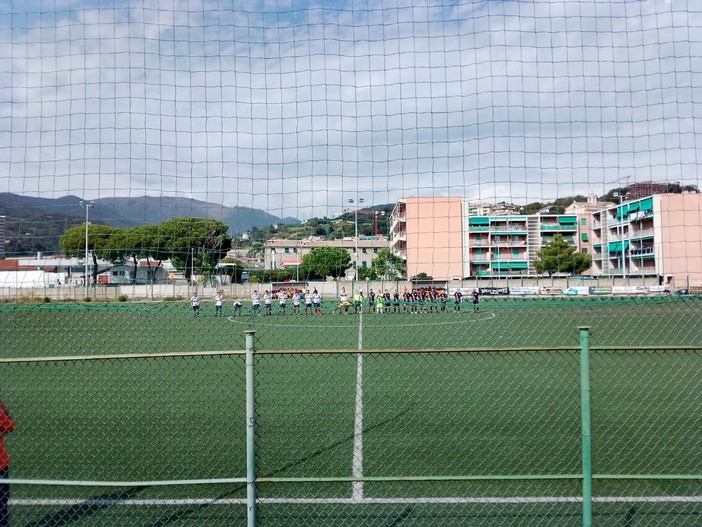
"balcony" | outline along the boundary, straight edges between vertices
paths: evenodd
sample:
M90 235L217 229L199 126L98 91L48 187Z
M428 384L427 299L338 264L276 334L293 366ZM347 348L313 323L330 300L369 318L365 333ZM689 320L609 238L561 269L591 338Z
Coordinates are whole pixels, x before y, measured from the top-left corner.
M654 230L655 229L651 228L650 229L646 229L632 230L630 233L629 239L645 238L649 237L653 238L654 236Z
M575 245L575 237L571 236L563 236L564 241L567 243L571 245ZM544 246L552 242L554 238L544 236L541 240L541 245Z
M501 246L520 247L524 247L528 244L526 240L492 240L490 245L497 246Z
M642 248L634 248L630 249L629 254L630 257L645 258L654 258L655 256L654 247L644 247Z
M526 254L514 255L503 255L495 254L493 259L492 257L491 260L493 262L512 262L521 261L525 262L528 260L528 256Z
M507 233L512 234L516 233L526 235L527 233L527 229L526 225L518 226L505 226L493 225L489 228L491 233Z
M560 225L562 224L543 224L539 227L541 231L577 231L577 225L566 224Z
M407 252L406 249L401 249L394 247L391 248L391 249L394 256L396 256L404 260L406 260L407 256Z

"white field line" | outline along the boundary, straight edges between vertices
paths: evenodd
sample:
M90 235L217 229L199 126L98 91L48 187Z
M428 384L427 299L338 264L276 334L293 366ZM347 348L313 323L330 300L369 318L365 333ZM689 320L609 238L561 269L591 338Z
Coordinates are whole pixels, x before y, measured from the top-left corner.
M427 497L405 498L363 498L359 500L352 498L258 498L257 504L311 504L368 505L418 504L535 504L558 503L581 503L583 498L572 496L523 496L521 497ZM247 505L246 498L209 499L205 498L187 499L37 499L11 498L9 504L15 506L74 506L78 505L93 506L191 506L214 505ZM702 503L702 494L693 496L607 496L593 497L593 503Z
M484 322L496 318L497 313L486 313L483 317L482 312L480 317L467 316L463 317L453 317L449 320L429 322L405 323L396 324L389 322L382 323L390 325L394 328L400 328L404 327L413 328L417 327L452 326L468 323L475 323ZM353 327L348 325L338 325L334 324L324 325L319 324L315 325L304 324L304 329L323 329L338 328L347 329ZM259 325L272 326L282 328L290 328L296 326L289 324L280 324L273 320L260 320L255 324ZM248 320L244 321L236 320L237 317L229 316L227 320L233 323L243 325L249 325ZM404 313L396 318L392 317L380 317L384 321L399 321L405 318ZM292 316L285 315L289 320ZM428 317L434 315L423 314ZM419 320L416 317L411 320ZM302 319L306 316L301 315Z
M360 352L363 348L363 314L361 310L359 314L358 337L358 348L356 376L355 408L353 450L352 455L352 474L354 478L363 478L363 354ZM363 500L363 496L364 482L355 480L352 484L352 501L359 502Z

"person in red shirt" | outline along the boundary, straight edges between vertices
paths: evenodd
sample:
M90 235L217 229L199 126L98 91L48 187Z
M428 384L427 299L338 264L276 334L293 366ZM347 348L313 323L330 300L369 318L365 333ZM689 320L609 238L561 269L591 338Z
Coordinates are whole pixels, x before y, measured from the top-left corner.
M9 469L10 459L4 447L4 436L10 433L14 430L14 421L11 416L4 403L0 399L0 482L5 479L9 479ZM9 484L0 483L0 527L9 527L9 513L8 506L10 490Z

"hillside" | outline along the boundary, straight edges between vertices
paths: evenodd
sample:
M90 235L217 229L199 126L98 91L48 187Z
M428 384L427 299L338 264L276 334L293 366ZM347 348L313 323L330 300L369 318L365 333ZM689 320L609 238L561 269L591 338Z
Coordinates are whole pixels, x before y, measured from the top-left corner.
M142 196L135 198L102 198L94 200L94 206L90 209L89 218L91 223L122 227L158 224L173 217L188 216L218 219L229 226L229 234L234 235L258 227L264 227L274 224L289 224L300 223L296 218L280 218L262 210L245 207L229 207L187 198ZM68 228L83 224L86 210L80 205L81 198L71 195L58 198L39 198L9 193L0 193L0 215L6 216L6 256L33 254L38 251L53 252L58 251L58 239Z

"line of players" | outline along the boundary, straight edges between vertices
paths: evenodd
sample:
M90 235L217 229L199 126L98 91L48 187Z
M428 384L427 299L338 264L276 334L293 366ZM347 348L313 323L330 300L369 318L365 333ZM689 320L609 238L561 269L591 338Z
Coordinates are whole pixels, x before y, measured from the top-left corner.
M390 313L446 312L449 296L447 290L435 288L405 289L402 294L395 290L392 294L386 289L383 293L370 290L366 299L362 291L355 292L351 299L343 286L339 296L339 303L331 312L347 314L351 312L360 313L364 305L368 305L368 312L377 314ZM312 290L301 291L294 290L290 296L286 290L279 291L277 295L279 306L278 314L286 315L289 296L292 304L292 314L307 314L322 315L322 296L316 289ZM251 296L251 310L254 315L273 315L273 294L267 290L261 296L256 289ZM214 296L216 317L222 315L224 299L220 291ZM463 293L457 289L453 294L453 312L460 312ZM196 292L191 299L191 303L194 316L199 316L200 300ZM479 311L479 293L474 289L471 294L471 301L475 312ZM241 300L236 299L233 304L234 315L241 315L243 307Z

